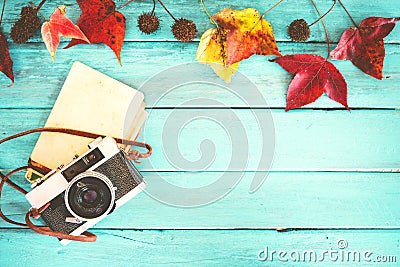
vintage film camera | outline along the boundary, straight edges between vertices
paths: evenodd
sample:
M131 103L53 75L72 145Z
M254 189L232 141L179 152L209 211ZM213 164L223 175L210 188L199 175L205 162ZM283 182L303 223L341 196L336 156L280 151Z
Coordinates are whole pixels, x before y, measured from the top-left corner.
M142 176L132 163L126 157L125 152L119 149L114 139L110 137L99 138L90 143L88 151L75 159L66 166L60 166L54 170L35 186L33 190L26 194L27 199L33 208L39 208L50 202L50 205L40 214L43 219L52 230L73 235L79 235L95 224L103 219L115 209L121 206L145 188L145 183ZM63 245L67 244L71 240L60 240Z

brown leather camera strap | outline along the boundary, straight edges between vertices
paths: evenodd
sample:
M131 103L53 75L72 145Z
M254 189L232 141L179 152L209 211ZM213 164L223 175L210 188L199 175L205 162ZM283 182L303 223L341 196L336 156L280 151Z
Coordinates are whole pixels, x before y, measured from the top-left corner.
M37 128L22 132L5 138L0 140L0 144L16 138L18 138L30 134L40 132L47 132L62 133L66 134L80 136L95 139L99 137L106 137L103 135L72 129L52 127L44 127L42 128ZM128 154L128 158L137 162L141 158L146 158L150 156L152 152L152 147L148 144L131 140L124 139L118 138L114 138L117 143L128 145L145 148L148 150L146 153L141 153L135 150L131 150Z
M40 234L52 236L57 238L83 242L92 242L96 241L96 235L85 231L82 235L78 236L74 236L67 234L59 232L52 231L49 227L43 226L39 226L35 225L30 221L30 217L37 218L40 216L41 211L43 211L49 205L45 205L40 209L32 209L26 213L25 220L26 224L14 221L5 216L0 207L0 217L7 222L13 224L20 226L29 227L34 231ZM2 179L0 183L0 199L4 183L9 184L13 188L22 193L25 194L28 192L11 181L9 179L10 176L16 173L24 170L28 168L28 166L24 166L16 169L10 172L6 175L1 175Z
M27 166L22 166L24 167L20 167L12 171L5 175L1 174L0 191L0 199L1 201L2 191L3 187L5 183L9 184L11 187L24 194L25 194L28 192L11 181L9 179L10 176L16 173L24 170L28 168ZM13 224L20 226L27 226L26 224L14 221L5 216L2 211L0 205L0 217L7 222Z
M30 217L35 217L35 213L39 211L30 210L27 214L26 213L25 219L27 226L37 233L41 234L55 237L61 239L66 239L75 241L86 242L92 242L96 241L97 237L96 235L86 231L84 232L79 236L74 236L67 234L59 232L52 231L49 227L43 227L34 225L30 220Z
M30 217L36 218L40 217L40 213L47 208L49 203L38 209L32 209L28 211L25 217L25 223L18 222L8 218L2 211L0 206L0 217L7 222L16 225L30 228L34 231L40 234L56 237L60 239L65 239L83 242L92 242L96 241L97 236L89 232L84 232L79 236L75 236L64 233L53 231L48 227L44 226L37 226L31 222ZM72 129L60 128L48 128L38 128L22 132L5 138L0 140L0 144L8 141L17 138L30 134L40 132L54 132L80 136L91 138L105 137L105 136L87 132ZM118 138L114 138L118 143L140 147L148 149L146 153L141 153L136 150L132 150L127 154L128 159L133 160L136 162L141 158L146 158L150 156L152 152L152 147L148 144L135 141L122 139ZM29 166L22 166L4 175L0 172L1 181L0 184L0 201L1 199L3 186L6 183L16 190L24 194L28 192L10 180L9 177L16 173L27 169Z

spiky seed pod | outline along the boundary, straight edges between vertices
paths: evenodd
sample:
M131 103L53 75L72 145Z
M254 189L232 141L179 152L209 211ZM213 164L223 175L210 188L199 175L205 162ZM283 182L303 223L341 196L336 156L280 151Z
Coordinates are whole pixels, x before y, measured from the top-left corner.
M303 42L307 40L309 38L310 34L310 29L308 23L303 19L298 19L293 21L292 21L288 28L288 33L292 41L299 42Z
M172 27L171 26L171 30L173 34L176 39L182 42L188 42L192 41L195 37L197 31L196 26L196 24L192 21L187 19L181 18L177 20L176 20Z
M21 8L21 14L19 19L13 26L11 30L10 35L12 39L15 43L24 43L28 41L28 39L32 37L42 24L41 19L37 15L36 8L28 6Z
M158 17L154 15L156 14L146 13L144 13L138 17L138 26L140 30L141 31L146 34L149 34L154 32L158 30L160 23Z
M23 7L22 8L20 14L21 18L23 16L33 16L31 15L36 14L36 8L35 8L31 6L25 6Z

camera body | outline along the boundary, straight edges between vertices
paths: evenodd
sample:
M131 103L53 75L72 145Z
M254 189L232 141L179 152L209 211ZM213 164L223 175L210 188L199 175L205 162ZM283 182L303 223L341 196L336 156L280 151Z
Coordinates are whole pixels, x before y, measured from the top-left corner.
M50 205L40 214L43 219L52 230L73 235L79 235L104 218L115 209L121 206L145 188L145 183L141 174L134 166L131 161L126 158L125 152L119 149L114 139L110 137L99 138L89 144L89 150L65 166L61 166L51 172L43 182L38 184L33 190L26 194L27 199L33 208L40 208L50 202ZM60 240L63 245L67 244L70 240Z

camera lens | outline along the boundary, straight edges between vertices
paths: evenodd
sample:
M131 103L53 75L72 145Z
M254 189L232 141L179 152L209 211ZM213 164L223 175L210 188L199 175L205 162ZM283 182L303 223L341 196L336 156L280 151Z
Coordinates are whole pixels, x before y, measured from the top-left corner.
M99 173L90 171L92 172L88 172L82 173L74 178L70 183L65 193L65 200L67 208L73 216L83 220L92 219L99 217L110 212L114 204L115 196L113 185L107 177Z
M97 197L97 192L94 190L88 190L83 193L83 200L84 202L89 204L90 203L94 203L96 201Z

